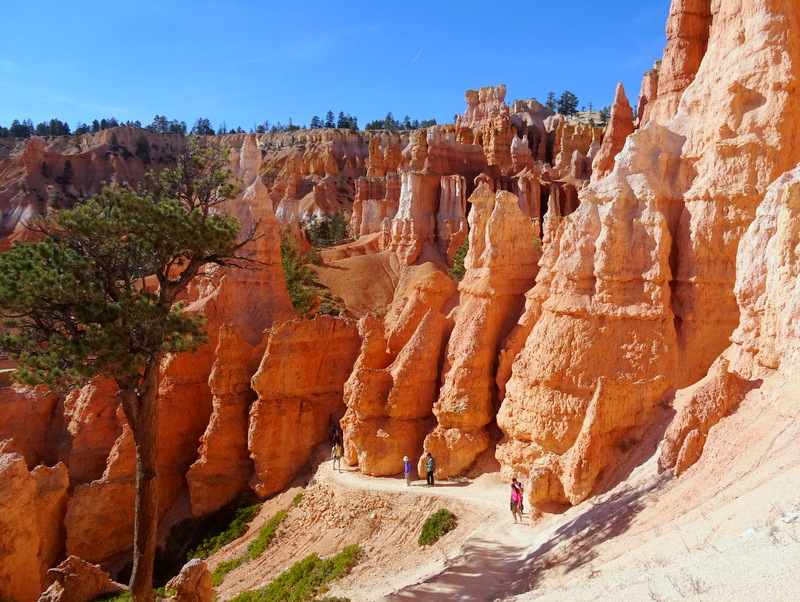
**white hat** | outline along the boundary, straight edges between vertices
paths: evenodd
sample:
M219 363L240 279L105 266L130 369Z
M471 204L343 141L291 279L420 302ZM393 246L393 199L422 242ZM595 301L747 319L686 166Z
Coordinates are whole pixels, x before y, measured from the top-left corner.
M404 456L403 461L409 461L409 460L408 456Z

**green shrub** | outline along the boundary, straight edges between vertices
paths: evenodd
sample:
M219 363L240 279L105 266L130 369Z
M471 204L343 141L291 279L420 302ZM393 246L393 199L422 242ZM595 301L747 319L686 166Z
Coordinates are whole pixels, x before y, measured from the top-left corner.
M93 602L130 602L132 599L131 595L129 591L119 592L121 593L109 594L105 594L98 596L93 599Z
M245 563L249 559L247 556L243 556L227 561L222 561L216 566L212 574L211 582L214 587L221 585L227 574L239 566Z
M454 266L448 270L448 273L454 282L458 283L463 279L465 272L464 260L469 249L469 242L468 239L458 249L453 257Z
M435 542L445 534L455 528L457 524L457 518L453 513L445 509L440 509L428 518L424 524L418 542L419 546L429 545Z
M177 591L172 589L166 588L165 585L154 590L154 594L158 597L164 597L168 598L176 596Z
M290 228L288 226L282 231L280 242L281 263L285 278L290 300L295 310L304 316L309 314L314 305L317 294L312 285L315 272L306 265L307 259L298 249Z
M237 510L235 517L226 530L204 541L194 549L190 556L196 558L207 558L215 553L224 546L241 536L246 532L248 524L253 520L260 507L257 503L255 505L244 507Z
M287 515L285 511L281 510L272 517L265 526L261 528L257 537L249 544L246 555L248 559L254 559L259 557L274 538L277 532L278 527Z
M364 553L359 545L352 545L346 547L336 555L324 561L315 553L294 564L291 568L277 577L268 585L260 590L243 592L231 602L300 602L311 600L315 595L327 592L327 584L348 574Z
M299 492L295 497L292 502L292 506L294 507L298 507L302 501L302 500L304 496L304 492Z
M212 574L212 585L217 586L221 585L226 575L239 566L250 560L258 558L275 537L279 525L286 517L286 512L281 510L272 517L265 526L261 528L257 537L249 544L246 552L243 556L227 561L220 562L216 567Z

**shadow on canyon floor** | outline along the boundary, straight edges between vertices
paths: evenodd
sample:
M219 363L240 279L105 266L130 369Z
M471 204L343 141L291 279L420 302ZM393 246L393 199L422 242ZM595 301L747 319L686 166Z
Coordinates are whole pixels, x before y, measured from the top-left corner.
M648 495L663 485L664 478L659 477L644 489L626 490L592 506L569 522L557 528L549 539L536 547L506 544L496 540L474 539L466 544L457 558L451 560L441 572L425 580L387 596L385 600L413 600L438 601L461 600L490 601L527 592L535 588L547 570L556 569L563 573L577 570L591 563L597 556L596 545L623 534L628 529L633 519L644 506Z
M534 550L528 552L520 571L524 576L509 585L504 592L508 595L517 595L534 589L546 570L556 568L562 573L568 573L582 568L590 564L598 555L596 549L598 545L621 535L629 528L633 519L645 505L649 495L663 486L664 482L670 478L668 474L664 474L652 480L647 487L640 489L626 489L590 507L572 520L556 529L553 536Z

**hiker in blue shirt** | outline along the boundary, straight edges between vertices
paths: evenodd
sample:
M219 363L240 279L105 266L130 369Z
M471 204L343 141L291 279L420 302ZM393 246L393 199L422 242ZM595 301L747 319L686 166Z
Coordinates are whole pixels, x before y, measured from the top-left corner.
M426 462L427 474L427 486L434 486L434 473L435 461L430 452L428 452L427 455L428 458Z

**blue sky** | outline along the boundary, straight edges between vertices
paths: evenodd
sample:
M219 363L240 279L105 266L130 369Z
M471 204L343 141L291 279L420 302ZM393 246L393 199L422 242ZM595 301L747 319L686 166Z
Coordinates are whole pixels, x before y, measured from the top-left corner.
M506 83L508 100L535 98L544 101L548 92L573 91L582 105L610 106L617 81L622 81L633 104L643 75L663 53L669 0L628 0L500 3L472 1L411 0L392 4L375 0L358 2L217 0L111 2L47 0L7 0L0 5L0 22L5 23L0 41L0 125L29 118L36 123L55 117L71 124L111 117L149 124L157 113L189 123L205 116L216 129L221 122L249 129L264 120L302 125L330 110L355 115L361 127L391 111L395 118L431 119L444 123L465 110L464 90Z

